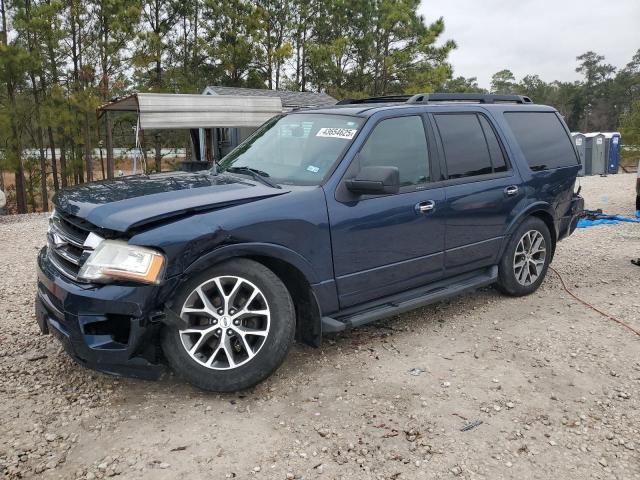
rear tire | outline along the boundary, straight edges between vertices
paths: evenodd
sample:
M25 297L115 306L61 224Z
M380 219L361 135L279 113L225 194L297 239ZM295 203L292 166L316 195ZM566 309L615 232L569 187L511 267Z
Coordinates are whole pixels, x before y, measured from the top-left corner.
M499 274L497 286L503 293L513 296L521 296L528 295L536 291L544 280L552 257L552 241L548 227L542 220L536 217L529 217L519 226L510 239L499 265Z
M183 330L173 327L165 327L162 338L162 347L170 365L176 373L195 386L208 391L227 392L245 389L255 385L273 373L283 362L293 342L295 333L295 312L291 296L282 281L270 270L260 263L247 259L237 258L217 265L197 275L181 287L174 300L176 311L187 322L188 328Z

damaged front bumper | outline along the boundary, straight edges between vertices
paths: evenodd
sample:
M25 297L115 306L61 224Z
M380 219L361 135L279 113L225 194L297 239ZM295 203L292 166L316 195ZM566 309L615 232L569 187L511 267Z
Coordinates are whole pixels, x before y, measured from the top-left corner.
M163 299L170 299L180 279L175 278L166 281L161 285L123 285L119 284L99 285L74 283L62 275L48 260L45 246L38 255L38 289L36 299L36 318L43 334L51 333L59 339L70 356L84 366L108 374L156 380L165 370L159 343L159 334L163 323L176 322L176 314L168 314Z

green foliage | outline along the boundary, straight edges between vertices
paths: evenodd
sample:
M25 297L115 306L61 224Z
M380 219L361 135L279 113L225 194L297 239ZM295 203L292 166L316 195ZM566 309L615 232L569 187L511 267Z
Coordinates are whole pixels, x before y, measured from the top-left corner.
M33 60L27 51L20 44L15 43L11 44L0 44L0 85L4 86L5 97L0 97L3 101L0 110L0 142L4 150L3 161L3 167L9 170L17 170L20 160L21 142L25 125L28 123L28 116L24 111L24 104L19 102L18 91L24 86L26 73Z
M446 62L449 53L455 46L455 42L447 41L441 46L435 46L444 30L444 22L441 18L428 26L417 12L419 0L390 0L368 1L357 0L349 2L341 1L325 2L317 20L313 24L311 34L312 40L306 49L309 72L315 86L338 97L355 97L401 93L430 92L451 77L451 68Z
M636 147L640 146L640 100L636 100L632 105L629 111L622 115L620 127L620 131L626 145L632 145Z
M518 90L518 86L515 80L514 74L508 69L504 69L496 73L492 76L491 85L491 93L498 94L514 94Z
M584 75L585 79L585 85L588 87L593 87L598 86L610 78L610 77L616 70L614 66L603 63L605 57L597 54L593 51L589 51L577 57L579 64L575 71Z
M578 66L575 71L583 75L583 81L573 82L546 82L537 75L527 75L518 82L511 71L504 69L492 76L491 93L520 94L528 96L535 102L554 106L564 117L572 131L611 131L617 128L621 120L630 110L633 102L640 99L640 50L638 50L630 62L622 69L617 72L615 67L606 63L604 57L590 51L577 57Z
M439 90L443 92L450 93L487 93L486 90L479 87L477 82L477 78L475 77L466 78L460 75L459 77L448 79L442 86Z

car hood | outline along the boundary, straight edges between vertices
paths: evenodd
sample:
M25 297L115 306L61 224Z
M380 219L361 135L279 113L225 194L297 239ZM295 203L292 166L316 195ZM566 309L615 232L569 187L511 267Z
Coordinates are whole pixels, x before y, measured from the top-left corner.
M207 171L193 173L181 172L164 173L152 175L135 175L68 188L57 193L53 200L58 211L79 217L101 228L123 232L151 223L197 211L217 209L288 193L288 190L272 188L237 176L225 174L214 175Z

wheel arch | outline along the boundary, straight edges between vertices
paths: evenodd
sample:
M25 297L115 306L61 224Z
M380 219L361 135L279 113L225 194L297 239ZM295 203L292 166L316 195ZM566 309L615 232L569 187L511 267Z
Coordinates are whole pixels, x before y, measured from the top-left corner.
M557 242L558 233L556 228L555 213L552 207L545 203L538 203L532 205L520 213L512 222L507 230L501 249L499 259L503 255L511 237L517 229L527 218L534 217L538 218L544 222L548 229L551 237L552 243L551 260L553 260Z
M321 312L318 300L312 290L311 285L319 282L317 275L312 266L305 258L293 251L277 245L252 243L253 244L240 244L221 247L201 257L188 267L184 272L187 277L232 258L246 258L258 262L273 271L281 280L290 293L293 301L296 313L296 338L303 343L316 347L320 345L321 339Z
M246 257L260 263L270 269L281 279L285 286L289 291L293 301L296 315L296 338L300 341L311 346L317 347L320 345L322 336L321 329L321 316L319 304L309 282L302 272L293 265L283 260L273 257L257 255L251 255Z

